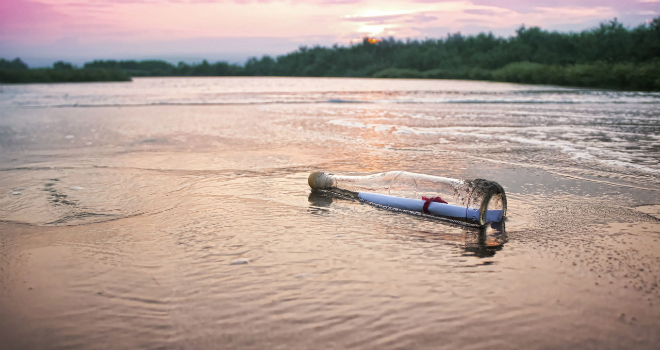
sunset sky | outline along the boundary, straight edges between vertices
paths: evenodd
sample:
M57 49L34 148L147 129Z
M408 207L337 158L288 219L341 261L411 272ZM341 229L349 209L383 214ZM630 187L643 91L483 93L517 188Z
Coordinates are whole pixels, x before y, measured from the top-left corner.
M486 0L456 1L410 0L384 1L362 0L121 0L0 0L0 57L9 58L20 57L32 66L49 65L56 60L62 59L78 64L94 59L143 59L152 58L192 62L204 59L243 63L248 56L277 55L292 51L302 45L347 45L364 37L435 38L456 32L467 34L492 31L495 35L510 36L522 24L553 30L576 31L592 27L604 20L616 18L628 26L641 24L660 15L660 0Z

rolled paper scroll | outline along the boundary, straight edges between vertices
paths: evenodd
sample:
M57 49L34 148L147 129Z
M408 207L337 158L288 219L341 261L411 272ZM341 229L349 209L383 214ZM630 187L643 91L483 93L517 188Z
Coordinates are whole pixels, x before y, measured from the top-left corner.
M366 201L382 205L400 209L418 212L424 212L424 206L426 201L422 200L407 198L364 192L359 192L358 197ZM474 216L478 218L480 213L478 208L470 208L459 206L435 202L428 203L428 212L435 215L456 218L471 220ZM498 222L502 220L503 210L487 210L486 215L486 222Z

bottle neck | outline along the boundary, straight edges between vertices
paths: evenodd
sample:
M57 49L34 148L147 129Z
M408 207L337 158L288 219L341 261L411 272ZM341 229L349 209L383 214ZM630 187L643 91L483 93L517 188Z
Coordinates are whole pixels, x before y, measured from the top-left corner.
M356 194L360 192L373 192L386 194L392 182L403 171L391 171L393 172L381 173L365 176L341 176L331 175L333 188L335 188L346 191L352 192Z
M313 172L308 178L308 182L309 186L313 189L330 189L334 187L336 181L334 180L335 176L331 174L320 172Z

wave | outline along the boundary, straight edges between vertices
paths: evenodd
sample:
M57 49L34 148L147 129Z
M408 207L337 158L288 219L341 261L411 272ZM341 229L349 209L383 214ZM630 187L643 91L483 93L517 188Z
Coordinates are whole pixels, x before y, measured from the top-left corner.
M332 103L370 103L379 102L377 101L358 100L348 99L330 99L326 101L319 101L316 103L325 103L323 102Z
M591 129L580 127L583 133L574 135L573 139L557 140L552 141L532 138L524 134L526 129L548 132L553 130L560 133L562 129L570 130L572 126L560 126L540 127L536 126L520 127L501 127L493 128L457 126L453 127L419 127L403 125L366 123L360 120L340 119L335 119L326 122L329 124L351 128L366 129L371 129L377 132L387 131L395 134L404 135L408 134L450 136L468 138L472 139L477 138L496 143L503 141L529 145L544 148L556 149L576 160L594 162L620 169L635 170L656 175L660 175L660 168L640 163L646 160L643 153L639 154L630 153L624 154L611 150L605 142L598 144L592 142L586 143L582 141L584 133ZM597 130L592 131L610 135L621 134L621 132L606 130Z
M540 99L434 99L380 100L338 99L324 99L320 100L273 100L251 101L223 101L191 102L163 101L147 103L132 103L128 102L110 103L78 103L56 104L14 104L13 107L26 108L82 108L137 107L166 106L220 106L243 105L300 104L418 104L524 104L544 104L600 104L604 103L617 104L640 104L651 105L660 104L660 100L656 101L622 100L600 99L564 99L560 100Z

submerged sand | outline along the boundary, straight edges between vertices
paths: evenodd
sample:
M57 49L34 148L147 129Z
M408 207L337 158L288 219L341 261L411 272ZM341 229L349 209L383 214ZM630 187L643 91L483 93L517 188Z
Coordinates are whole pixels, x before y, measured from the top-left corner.
M256 93L216 87L229 82L222 79L136 79L137 84L159 84L166 105L130 104L125 96L147 103L157 97L123 93L127 85L88 84L29 88L5 93L0 119L0 335L3 348L56 348L425 349L498 349L509 348L656 349L660 344L660 192L658 135L660 121L653 94L636 97L623 94L615 104L588 90L526 91L524 86L471 82L454 92L454 84L408 85L405 97L421 95L418 102L390 103L386 96L402 96L397 87L380 86L382 80L321 80L265 78L259 81L244 79L245 86L275 86ZM307 175L316 169L358 175L398 169L465 179L482 177L499 182L507 191L509 208L504 233L468 228L376 208L354 200L309 191ZM433 88L456 98L474 99L475 91L500 100L430 103ZM200 104L182 92L181 83L189 93L209 90ZM333 103L335 97L362 97L365 103ZM561 103L568 93L590 101ZM64 94L86 106L47 101L65 99ZM233 99L245 102L228 106L220 102ZM531 100L521 104L506 93ZM283 99L315 99L319 101L279 101ZM21 105L31 100L44 105Z

